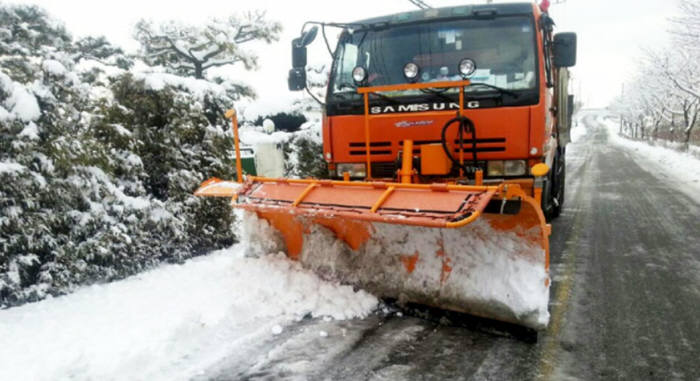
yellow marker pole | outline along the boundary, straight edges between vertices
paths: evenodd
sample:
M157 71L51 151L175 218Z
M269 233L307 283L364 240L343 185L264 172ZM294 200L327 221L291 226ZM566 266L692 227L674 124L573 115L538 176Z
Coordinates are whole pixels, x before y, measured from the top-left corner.
M459 177L463 179L464 173L464 169L463 171L464 163L464 150L462 145L463 141L460 141L459 152L459 163L460 161ZM463 117L464 101L464 86L461 85L459 95L459 109L458 114L460 118Z
M479 186L483 185L483 170L480 169L476 171L475 176L475 185Z
M234 143L236 158L237 182L242 184L242 166L241 162L239 142L238 127L236 112L234 109L229 109L225 114L226 118L231 119L232 123L232 129L234 137Z
M371 181L371 154L370 133L369 110L369 104L368 93L364 93L364 135L365 139L366 159L366 179Z
M411 179L413 170L412 164L413 156L413 140L404 140L403 149L402 161L401 178L401 183L411 183Z

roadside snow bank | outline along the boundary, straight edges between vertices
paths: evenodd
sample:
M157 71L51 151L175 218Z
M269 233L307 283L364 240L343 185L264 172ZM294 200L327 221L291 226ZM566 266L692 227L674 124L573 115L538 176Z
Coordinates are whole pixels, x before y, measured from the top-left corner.
M627 148L636 153L639 160L644 163L643 167L653 169L655 175L668 178L668 183L683 192L696 202L700 204L700 160L691 154L663 147L650 145L645 142L629 140L623 137L618 134L619 126L618 122L608 119L601 115L598 121L607 127L609 139L615 144Z
M250 259L244 256L245 247L241 245L191 260L182 265L170 265L115 283L88 287L66 296L0 311L0 380L17 379L49 380L58 379L189 379L239 348L243 357L246 346L272 335L277 327L308 315L344 319L366 316L376 307L376 298L362 291L354 292L351 287L325 282L279 253Z

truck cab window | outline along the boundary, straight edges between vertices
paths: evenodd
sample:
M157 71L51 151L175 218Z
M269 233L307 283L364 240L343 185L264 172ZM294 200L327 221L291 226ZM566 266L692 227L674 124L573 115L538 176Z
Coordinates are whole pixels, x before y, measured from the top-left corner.
M368 70L367 85L372 86L406 83L402 68L411 61L420 67L418 82L434 82L463 79L458 71L458 63L467 57L476 63L477 69L469 78L472 82L488 84L510 90L534 90L537 84L534 23L530 17L516 16L488 19L467 19L438 23L416 24L375 30L357 31L351 34L346 32L341 38L337 52L335 70L333 74L333 93L354 92L352 86L344 85L352 82L351 72L355 66L361 65ZM473 87L467 91L487 91L485 87ZM386 95L393 96L406 95L406 91Z

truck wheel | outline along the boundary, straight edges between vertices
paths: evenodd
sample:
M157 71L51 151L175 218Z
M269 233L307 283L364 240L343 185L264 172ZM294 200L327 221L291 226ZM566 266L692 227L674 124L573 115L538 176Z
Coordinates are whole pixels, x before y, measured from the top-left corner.
M556 162L553 175L553 188L551 194L552 194L550 218L553 219L559 216L563 207L565 196L565 172L566 168L565 163L565 151L563 148L557 156Z
M565 176L564 150L559 150L556 155L554 160L552 169L548 175L546 186L543 192L542 207L547 223L556 218L560 215L563 205L564 200Z

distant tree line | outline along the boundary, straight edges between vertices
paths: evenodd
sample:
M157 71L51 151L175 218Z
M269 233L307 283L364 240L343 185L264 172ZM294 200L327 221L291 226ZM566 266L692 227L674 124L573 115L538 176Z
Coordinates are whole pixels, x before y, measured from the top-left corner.
M638 76L632 81L625 84L622 94L611 103L611 109L621 118L620 133L629 137L642 140L655 140L660 139L677 143L686 150L689 145L700 143L700 133L697 128L700 110L700 0L680 0L679 5L680 16L672 19L670 28L671 46L658 50L645 50Z

